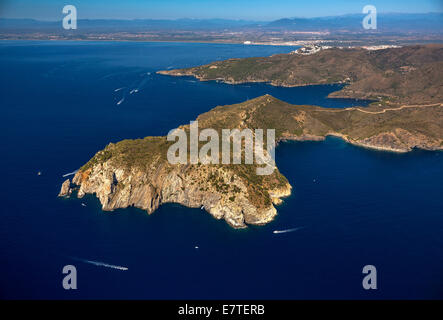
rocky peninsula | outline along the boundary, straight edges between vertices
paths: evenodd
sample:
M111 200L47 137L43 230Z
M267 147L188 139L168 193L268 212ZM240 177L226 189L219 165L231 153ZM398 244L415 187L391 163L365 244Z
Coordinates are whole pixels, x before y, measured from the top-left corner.
M381 105L422 104L439 103L443 102L443 45L439 44L427 44L377 50L369 50L362 48L343 48L333 47L308 55L299 54L295 52L287 54L279 54L268 57L259 57L235 59L216 61L206 65L183 69L158 71L159 74L175 76L192 76L202 81L217 80L232 84L255 82L266 82L272 85L289 87L340 83L347 84L339 91L331 93L329 97L368 99L375 100Z
M234 228L243 228L250 224L261 225L272 221L277 213L275 206L282 202L282 198L291 195L291 185L276 167L271 175L257 175L255 170L258 164L170 164L167 159L167 150L172 143L164 137L147 137L143 139L125 140L110 144L100 151L76 173L72 181L66 180L61 189L60 196L69 196L74 189L78 198L88 194L96 194L104 211L134 206L152 213L163 203L179 203L185 206L204 209L217 219L223 219ZM202 128L212 128L219 130L226 128L275 129L275 138L277 143L286 140L322 140L329 135L338 136L350 143L368 148L401 152L406 152L416 148L431 150L443 150L443 109L441 104L432 104L424 106L409 105L393 108L381 109L377 107L337 109L303 105L293 105L277 99L268 94L242 103L217 107L201 115L196 119ZM190 125L181 126L187 131Z

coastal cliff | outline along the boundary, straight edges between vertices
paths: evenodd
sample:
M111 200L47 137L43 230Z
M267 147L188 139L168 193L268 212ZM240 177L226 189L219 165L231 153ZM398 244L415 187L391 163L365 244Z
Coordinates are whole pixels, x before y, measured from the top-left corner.
M188 207L204 209L217 219L224 219L231 227L242 228L249 224L261 225L272 221L277 213L274 205L282 202L281 198L291 195L291 187L285 178L277 172L269 177L264 178L260 185L251 185L242 170L236 167L217 165L171 165L161 157L146 166L130 165L121 165L117 159L112 157L104 161L95 161L103 155L99 153L96 157L76 174L73 179L73 184L78 186L77 196L81 198L86 194L95 194L106 211L133 206L153 213L162 203L178 203ZM103 152L118 152L119 144L109 144ZM149 156L155 157L155 153Z

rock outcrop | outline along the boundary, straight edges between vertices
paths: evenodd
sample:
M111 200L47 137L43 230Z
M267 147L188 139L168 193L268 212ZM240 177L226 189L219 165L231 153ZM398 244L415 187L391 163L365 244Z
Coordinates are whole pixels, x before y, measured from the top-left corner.
M68 179L63 182L63 183L60 191L58 196L61 197L68 197L70 196L72 192L70 179Z

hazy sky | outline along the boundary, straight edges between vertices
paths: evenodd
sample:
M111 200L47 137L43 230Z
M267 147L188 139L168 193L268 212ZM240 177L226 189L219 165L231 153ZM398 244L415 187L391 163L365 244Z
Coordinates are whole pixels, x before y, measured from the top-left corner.
M443 12L443 0L0 0L0 17L15 18L31 18L43 20L62 20L62 9L64 5L71 4L77 6L78 19L139 19L143 18L162 19L191 18L215 18L261 20L271 20L286 17L306 17L336 15L351 13L360 13L365 5L370 4L377 6L378 12L393 12L410 13Z

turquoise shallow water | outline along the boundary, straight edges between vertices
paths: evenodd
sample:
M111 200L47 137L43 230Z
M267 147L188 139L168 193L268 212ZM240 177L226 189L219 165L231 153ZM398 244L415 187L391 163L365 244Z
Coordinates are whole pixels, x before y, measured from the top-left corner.
M3 181L0 191L2 205L0 231L0 298L242 298L301 299L324 298L443 298L443 202L442 198L443 154L436 152L415 151L404 155L368 150L349 145L334 137L322 142L294 142L280 144L275 160L294 188L294 193L278 209L278 218L267 226L235 230L201 210L185 208L175 204L164 205L151 215L134 208L102 213L98 201L92 195L80 200L56 198L64 174L75 170L109 142L152 135L162 135L217 105L236 103L268 93L291 103L341 107L364 105L364 101L325 98L339 86L318 86L298 88L278 88L263 84L232 85L156 75L155 70L192 66L233 57L262 56L292 51L291 47L167 43L21 42L2 41L0 45L0 92ZM62 267L68 264L76 265L78 272L78 291L65 291L62 287ZM368 264L376 265L378 272L378 291L367 291L362 288L362 267ZM275 234L271 231L301 227L295 233ZM107 267L103 264L126 267L127 271Z

